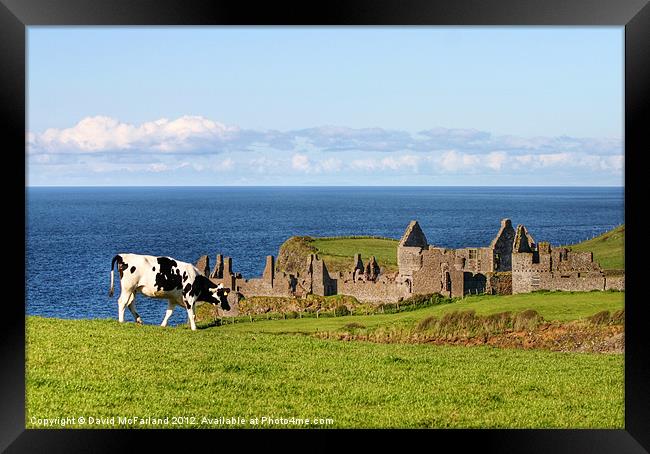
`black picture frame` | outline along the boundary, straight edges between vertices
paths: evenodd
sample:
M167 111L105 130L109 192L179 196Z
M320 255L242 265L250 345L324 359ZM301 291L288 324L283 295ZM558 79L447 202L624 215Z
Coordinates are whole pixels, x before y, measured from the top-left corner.
M650 7L647 0L390 0L356 0L320 2L275 2L159 0L0 0L0 110L5 128L3 146L6 156L17 156L18 150L25 150L26 27L40 25L248 25L366 26L370 25L589 26L625 26L625 217L627 236L625 256L626 282L625 419L625 430L478 430L394 431L342 431L347 434L363 435L366 442L396 441L406 449L414 443L410 437L417 434L426 447L437 448L448 442L454 451L480 446L481 451L579 453L623 452L638 453L650 451L650 363L640 266L644 247L642 222L644 195L642 153L649 149L647 127L650 98ZM25 289L13 281L19 274L15 270L24 255L14 237L26 238L26 197L12 187L5 190L5 227L11 228L6 237L16 251L3 258L3 283L11 290L2 307L10 320L2 326L0 381L0 449L9 452L63 452L128 450L135 439L143 440L151 450L162 444L169 448L173 442L188 449L199 449L199 438L218 449L224 439L247 444L254 437L269 446L275 442L283 449L300 446L296 432L316 437L319 449L345 448L330 430L287 432L282 430L242 434L238 431L199 431L190 435L186 431L66 430L25 430L25 307L17 301L25 296ZM25 185L25 174L7 166L11 186Z

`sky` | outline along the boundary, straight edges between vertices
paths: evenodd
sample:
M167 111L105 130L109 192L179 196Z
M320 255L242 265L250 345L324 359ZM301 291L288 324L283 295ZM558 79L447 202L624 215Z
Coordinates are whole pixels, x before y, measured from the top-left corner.
M27 27L27 86L26 177L28 186L221 186L271 185L580 186L623 186L624 27L66 27Z

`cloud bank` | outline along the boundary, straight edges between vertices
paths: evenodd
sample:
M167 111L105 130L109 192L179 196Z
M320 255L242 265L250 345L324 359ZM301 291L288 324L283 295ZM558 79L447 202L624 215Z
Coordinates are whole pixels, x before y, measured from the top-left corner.
M172 120L165 118L139 124L130 124L108 116L88 116L70 127L61 129L51 128L41 132L27 132L26 137L30 177L45 181L56 172L72 175L83 173L141 172L159 175L182 174L190 178L191 173L251 173L289 179L293 176L306 175L323 178L334 175L458 175L561 172L591 174L594 182L603 175L622 179L624 164L622 140L617 138L529 137L498 135L474 129L453 129L437 127L415 133L379 128L353 128L341 126L326 126L285 131L245 129L235 125L229 125L200 116L187 115Z

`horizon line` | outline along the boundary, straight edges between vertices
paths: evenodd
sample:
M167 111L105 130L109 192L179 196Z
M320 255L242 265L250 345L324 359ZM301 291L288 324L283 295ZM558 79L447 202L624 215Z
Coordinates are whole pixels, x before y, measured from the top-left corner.
M347 185L343 184L341 185L25 185L25 189L32 188L118 188L122 187L127 188L302 188L306 187L313 188L325 188L352 187L357 188L362 187L367 188L371 188L375 187L380 188L416 188L420 187L425 188L433 188L442 187L446 188L453 187L476 188L581 188L625 188L625 185L518 185Z

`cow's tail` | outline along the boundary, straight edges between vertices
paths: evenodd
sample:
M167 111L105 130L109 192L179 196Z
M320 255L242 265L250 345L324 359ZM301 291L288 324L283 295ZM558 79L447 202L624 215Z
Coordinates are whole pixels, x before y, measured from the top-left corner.
M122 263L122 259L120 255L117 255L113 257L111 264L111 276L109 293L109 297L112 297L114 294L114 266L117 261L119 265L120 264Z

